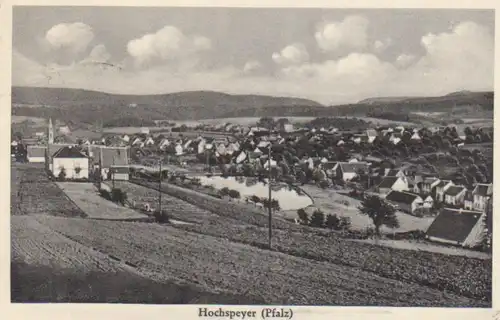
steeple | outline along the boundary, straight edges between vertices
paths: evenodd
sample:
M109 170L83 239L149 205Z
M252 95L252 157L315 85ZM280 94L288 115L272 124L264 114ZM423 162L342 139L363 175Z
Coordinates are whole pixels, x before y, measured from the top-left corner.
M48 133L48 144L53 144L54 142L54 132L51 118L49 118Z

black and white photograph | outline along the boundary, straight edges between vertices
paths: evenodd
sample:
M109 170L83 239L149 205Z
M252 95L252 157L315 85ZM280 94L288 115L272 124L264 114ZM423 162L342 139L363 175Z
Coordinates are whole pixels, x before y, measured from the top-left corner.
M495 9L415 8L349 8L125 6L25 6L12 6L10 176L10 303L77 303L164 305L213 305L192 312L194 317L230 318L219 305L254 306L271 305L253 317L292 319L293 306L492 308L494 83Z

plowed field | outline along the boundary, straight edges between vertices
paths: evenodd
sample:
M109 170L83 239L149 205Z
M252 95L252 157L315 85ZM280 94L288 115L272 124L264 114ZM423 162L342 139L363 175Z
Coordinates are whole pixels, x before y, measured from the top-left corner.
M354 269L333 264L317 262L280 253L261 250L250 246L154 224L130 222L100 221L85 219L69 219L53 217L39 216L38 221L84 245L91 246L132 263L141 274L161 282L174 278L198 284L209 290L220 290L260 297L267 303L276 304L372 305L413 306L429 306L434 305L459 306L478 305L477 301L431 289L423 286L392 280Z

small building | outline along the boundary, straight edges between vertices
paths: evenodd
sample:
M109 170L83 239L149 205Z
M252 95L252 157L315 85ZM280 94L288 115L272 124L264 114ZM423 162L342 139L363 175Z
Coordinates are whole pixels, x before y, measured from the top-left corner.
M66 179L89 179L89 158L84 154L75 146L65 146L58 150L52 157L52 172L55 177L60 176L61 172L64 172Z
M440 183L440 179L439 179L435 177L425 177L423 179L420 192L423 194L427 195L432 193L433 189Z
M127 147L95 146L92 145L88 147L92 167L98 169L100 166L100 171L101 179L106 180L110 179L121 180L129 180L129 153L130 149ZM112 177L113 171L115 175Z
M441 180L435 187L435 200L439 202L444 202L444 193L449 187L454 185L454 183L452 181L448 180Z
M414 214L416 210L422 208L424 203L423 199L419 195L407 192L393 190L387 194L385 199L390 202L397 206L399 210L412 214Z
M380 184L376 186L376 191L382 195L386 195L390 193L392 191L407 191L408 187L407 183L403 178L399 177L384 177L380 183Z
M336 172L335 177L340 178L344 181L349 181L356 177L360 171L364 172L368 172L368 164L365 162L348 162L350 163L343 162L339 162L337 166L336 167Z
M492 197L493 193L493 184L477 184L472 192L474 199L473 198L474 206L474 210L483 212L484 210L485 212L488 202L488 200Z
M142 127L140 130L141 133L144 134L148 134L150 133L150 129L147 127Z
M46 159L45 156L47 148L43 146L30 145L28 146L27 147L27 161L31 163L44 163Z
M426 233L426 238L432 241L456 245L468 248L474 247L480 244L484 237L485 225L483 221L484 213L480 212L458 209L443 208L429 227Z
M447 188L447 189L444 193L444 202L449 205L458 206L462 205L464 201L465 194L467 190L465 187L461 186L451 186Z
M474 208L474 199L473 192L469 190L467 190L464 197L464 209L469 210L473 210Z

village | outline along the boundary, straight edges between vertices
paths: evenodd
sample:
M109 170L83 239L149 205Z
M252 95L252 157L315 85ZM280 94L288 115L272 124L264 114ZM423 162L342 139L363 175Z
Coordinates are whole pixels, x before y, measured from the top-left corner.
M276 215L296 223L309 224L312 216L320 216L319 226L332 225L332 220L343 218L343 229L367 233L373 223L358 213L359 204L368 196L378 196L397 208L398 227L379 226L384 234L420 232L420 240L434 243L425 249L441 245L449 245L491 251L491 224L487 223L491 214L493 190L492 177L492 156L484 147L492 142L492 128L479 128L447 126L429 128L407 127L402 125L386 126L370 126L367 122L344 118L329 121L334 125L327 126L329 119L317 119L302 125L293 124L287 119L262 118L253 127L226 123L218 125L179 126L138 129L136 133L108 133L74 136L66 126L55 127L49 118L47 132L37 132L34 137L14 140L12 146L13 159L32 164L43 164L45 171L56 181L117 183L132 180L150 183L158 180L198 190L201 179L205 186L212 189L207 193L218 196L230 189L218 178L235 179L229 185L235 186L232 198L240 198L265 212L271 202ZM250 179L257 179L259 184L270 175L276 192L290 185L296 194L267 197L267 187L261 189L258 195L253 193ZM151 211L156 202L138 199L135 204L139 202ZM294 198L303 199L293 206Z

